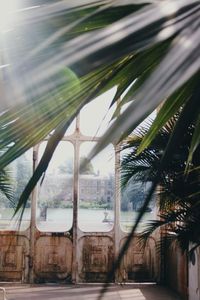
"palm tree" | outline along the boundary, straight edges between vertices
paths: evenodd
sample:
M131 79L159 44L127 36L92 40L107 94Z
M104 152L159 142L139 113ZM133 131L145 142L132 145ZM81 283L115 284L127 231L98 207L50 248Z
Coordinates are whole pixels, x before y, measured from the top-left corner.
M2 55L4 75L4 97L1 97L0 133L1 149L5 149L5 153L0 157L0 166L3 168L54 130L40 164L20 200L20 205L26 202L29 194L46 169L56 147L68 126L85 104L98 95L116 85L117 91L112 103L115 103L127 88L131 87L119 106L129 102L129 107L121 114L115 114L116 120L88 158L91 158L110 142L117 143L129 133L150 113L160 104L164 101L163 107L160 111L151 129L139 149L140 152L151 142L156 133L179 108L183 106L182 115L178 127L173 133L175 141L177 132L180 136L187 126L186 119L190 116L196 125L190 147L188 166L199 142L199 107L198 103L199 91L199 23L200 5L198 0L186 1L171 0L161 1L152 0L146 1L114 1L110 0L86 1L69 3L37 1L43 5L33 6L29 9L19 9L13 13L17 20L13 29L4 34L2 42ZM31 37L28 27L35 33ZM16 99L13 104L12 98Z
M150 221L141 236L145 243L147 239L158 227L165 226L164 234L171 241L176 237L183 251L188 251L190 242L193 246L192 251L200 245L199 231L200 210L199 197L200 193L199 178L199 154L199 148L193 158L190 167L190 172L186 174L185 168L192 136L194 129L194 124L191 123L184 135L182 142L172 155L171 160L160 173L158 184L159 188L158 196L159 202L159 220ZM154 182L157 175L157 171L162 154L169 140L177 119L177 115L167 123L159 132L151 144L141 153L137 154L141 141L148 131L152 121L149 121L134 131L134 135L125 142L122 147L126 154L123 156L121 166L121 176L122 188L125 188L134 183L139 182L145 184L150 182Z
M160 162L155 181L144 206L144 210L159 179L161 171L168 163L175 148L178 147L179 141L191 121L195 124L186 166L188 170L199 143L200 122L199 111L199 75L200 63L199 56L200 40L199 35L200 5L199 0L167 0L163 1L151 0L92 0L58 2L54 3L38 0L36 5L30 5L29 9L19 9L12 13L12 17L18 19L12 28L5 28L1 43L1 56L3 75L0 120L0 150L6 150L0 158L0 170L23 153L46 137L49 133L53 131L38 167L27 185L19 201L18 208L25 207L28 197L39 179L46 170L55 149L70 124L77 115L83 106L94 98L112 87L117 85L117 91L112 104L116 103L128 87L130 89L119 105L114 117L115 121L88 157L90 159L110 142L117 143L130 133L160 104L164 103L153 124L138 150L139 152L149 145L162 126L182 107L182 111ZM118 113L123 105L128 103L128 108L122 113ZM132 231L132 235L142 216L141 212ZM122 252L126 250L128 244L128 240ZM10 99L15 99L14 104Z

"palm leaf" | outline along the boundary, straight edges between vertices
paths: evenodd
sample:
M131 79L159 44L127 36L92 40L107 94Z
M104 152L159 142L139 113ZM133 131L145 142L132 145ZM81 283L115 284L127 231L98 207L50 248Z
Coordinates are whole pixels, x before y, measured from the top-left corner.
M143 151L146 147L148 147L155 137L155 136L163 126L165 126L168 121L174 116L174 112L178 110L188 99L191 95L195 84L195 80L191 80L191 81L187 83L184 87L180 89L174 94L165 101L158 113L151 127L148 131L141 143L139 148L138 149L138 154Z
M52 59L47 57L47 61L38 68L30 72L28 67L28 77L30 76L30 83L34 86L38 82L43 93L51 87L49 83L49 77L53 76L66 64L65 55L72 66L75 62L80 65L87 55L87 59L93 59L89 54L94 53L96 58L95 63L95 69L98 64L105 65L106 61L113 61L114 57L110 60L109 55L105 55L99 60L100 51L107 51L107 53L117 53L118 57L123 58L124 52L118 47L118 43L123 43L123 49L129 53L134 50L141 51L146 47L139 47L140 39L142 43L146 40L149 48L160 43L167 40L172 44L171 49L165 59L153 74L150 84L145 83L139 88L145 92L139 92L129 109L129 113L125 112L120 118L117 118L116 125L112 127L105 137L106 142L97 147L96 152L103 148L109 141L115 141L129 132L135 126L165 98L164 90L159 88L168 78L173 79L170 73L164 77L159 87L157 83L157 77L162 78L162 74L167 72L165 68L162 71L162 66L166 66L166 62L173 61L169 64L174 68L169 68L173 74L173 69L177 69L177 76L180 71L179 67L184 67L183 62L190 62L186 57L191 57L194 52L194 59L198 45L197 38L192 44L194 47L183 53L184 55L180 55L183 50L179 41L190 36L190 39L195 38L195 34L198 35L195 25L199 11L198 1L193 1L188 4L187 1L177 2L175 9L177 14L175 16L173 11L168 10L164 12L161 5L153 1L148 6L144 1L133 3L131 13L124 17L126 13L118 14L118 21L114 21L115 26L107 26L108 22L106 20L102 27L106 26L103 30L88 30L89 32L75 39L71 34L65 46L62 46L59 53L54 55ZM88 19L90 12L92 15L97 7L102 7L98 13L99 17L104 16L106 9L123 7L125 9L130 6L130 1L126 2L126 6L121 0L116 3L112 3L108 1L105 7L101 6L104 2L92 3L92 14L88 9L85 1L83 6L79 6L79 2L72 7L65 7L65 12L72 16L74 12L74 9L82 13ZM55 112L59 119L47 129L36 139L31 143L26 144L18 155L43 138L51 129L56 127L65 117L63 110L63 103L58 102L55 107L60 109L60 115L57 110ZM158 95L156 100L153 94L148 96L155 101L144 100L143 94L147 94L152 87L157 86L157 90L153 90L156 95L158 91L163 91L164 95ZM54 17L53 9L55 9L55 16L61 12L59 5L54 7L46 7ZM48 109L46 110L47 106L46 102L44 103L45 117L47 117L49 110L53 105L53 99L48 101ZM107 35L115 32L116 40L112 41L112 48L110 48L110 43ZM118 89L119 95L129 83L137 78L138 74L132 77L130 82L124 83L124 87ZM75 90L72 93L71 102L75 102L79 95ZM191 76L190 72L192 65L188 63L185 67L189 66L188 72L181 72L187 77ZM116 130L115 137L111 133L116 126L121 126L120 133ZM173 29L169 35L159 34L163 32L173 27ZM131 49L125 42L127 39L135 48ZM182 81L177 84L181 86L187 79L182 77ZM178 61L174 53L178 53L182 60ZM99 43L97 48L93 47L94 43L98 39ZM199 66L195 63L195 67L192 71L192 75ZM34 100L32 104L34 108L39 104ZM40 14L45 18L44 9L43 7ZM67 29L66 32L70 31L77 24L73 24L72 27ZM26 86L26 90L30 91L29 81ZM170 82L170 88L177 89L176 84L172 86ZM190 24L189 28L190 32L183 31ZM87 71L93 68L90 62ZM145 32L151 36L151 38L146 38ZM33 12L30 13L33 16L39 12ZM73 113L73 108L70 112L68 108L69 115ZM55 63L55 68L51 68L53 63ZM45 126L46 121L44 117L43 124ZM10 156L15 154L10 150ZM34 18L32 17L30 22L34 22ZM51 122L55 117L51 115ZM127 125L123 129L122 123ZM172 93L166 86L169 94ZM88 49L88 54L83 50ZM113 80L113 84L117 84L113 79L108 82ZM110 24L114 20L110 18ZM73 46L73 52L69 49ZM85 19L79 21L84 23ZM73 63L74 54L76 57ZM5 134L1 140L5 139ZM16 144L16 148L21 146ZM177 82L176 77L173 81ZM40 96L41 91L37 92ZM27 20L30 17L28 13ZM78 49L81 44L81 50ZM23 109L31 109L29 107ZM37 122L33 122L32 126ZM159 11L159 14L154 12ZM95 78L97 83L98 78ZM88 81L88 86L91 84ZM112 86L111 81L109 86ZM130 118L135 121L130 121ZM138 8L140 10L135 12ZM130 99L135 97L133 95ZM154 82L156 80L156 86ZM63 45L63 40L61 44Z
M135 99L129 106L117 119L103 137L100 143L98 143L89 156L90 160L110 142L118 143L124 136L128 134L164 100L162 99L166 99L185 83L196 73L197 73L200 67L200 61L197 63L199 44L195 43L198 33L199 35L197 28L196 28L190 32L186 31L182 33L165 58L151 76L144 84L135 96ZM180 42L183 39L187 40L190 39L194 41L194 48L192 47L185 51L185 49ZM194 57L194 64L188 60L192 57ZM181 56L178 59L177 54Z
M2 107L2 112L0 116L0 132L1 150L7 150L0 158L0 164L2 168L45 137L56 128L53 143L49 144L42 161L44 164L34 176L23 196L28 195L38 179L45 170L56 146L64 131L83 105L109 88L117 84L118 90L114 102L121 96L126 89L132 85L123 102L130 102L128 109L121 114L115 113L116 120L90 155L90 159L110 142L117 143L128 134L156 108L164 101L168 111L162 110L152 130L148 143L155 137L158 129L177 111L182 111L161 161L157 167L157 171L154 177L154 183L130 235L113 269L115 270L128 247L137 226L148 204L163 171L168 168L174 150L178 148L178 141L191 121L198 125L198 105L197 101L199 93L195 77L198 77L200 64L199 55L200 38L199 26L200 6L199 1L177 1L168 0L164 2L152 1L117 1L91 1L75 2L71 4L60 2L55 5L44 6L28 12L20 11L21 19L14 33L20 34L22 42L19 43L11 32L7 46L15 44L15 47L7 47L9 61L4 57L6 63L12 63L11 74L8 81L8 88L11 79L20 90L15 98L17 105L7 104L7 98ZM66 65L76 71L81 77L78 81L65 83L65 77L60 75ZM200 136L196 130L191 145L189 163L195 160ZM26 42L27 34L26 27L33 26L35 34L33 39ZM152 56L147 67L148 61L137 68L137 63L144 60L144 55L152 51ZM41 34L42 25L45 21L47 32ZM151 153L145 153L146 157L141 157L141 164L147 162L147 155ZM16 63L16 58L25 57L20 63ZM57 134L58 128L62 128L61 135ZM189 80L193 88L188 88ZM164 50L159 53L159 47ZM24 30L24 35L19 32ZM20 203L24 203L25 197ZM12 93L8 94L11 99Z
M192 162L193 156L199 145L200 141L200 117L198 114L197 119L195 125L195 129L193 135L190 147L190 151L188 157L186 166L186 170L187 170Z
M116 67L113 72L113 65L108 66L100 70L93 72L80 80L81 81L72 78L72 83L65 87L65 85L42 97L33 101L26 106L20 104L20 105L2 114L0 121L0 125L1 129L0 134L0 139L2 142L0 146L3 149L8 148L0 158L0 164L2 168L13 160L15 159L28 149L42 140L54 129L65 121L66 122L78 113L81 107L97 95L99 94L99 90L106 86L108 80L114 77L121 68L121 61L114 64ZM130 58L125 58L123 61Z
M11 204L13 206L14 206L13 191L12 184L11 173L10 171L6 169L0 171L0 194L1 196L5 196Z

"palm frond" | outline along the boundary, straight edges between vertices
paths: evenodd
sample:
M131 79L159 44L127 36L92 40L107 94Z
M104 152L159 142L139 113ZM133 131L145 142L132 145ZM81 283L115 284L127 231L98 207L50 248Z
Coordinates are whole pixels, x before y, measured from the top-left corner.
M148 147L138 154L139 144L130 138L124 147L125 150L129 149L129 153L122 156L121 170L122 176L122 188L132 184L137 181L143 182L156 181L159 185L159 204L161 212L159 216L159 220L155 220L148 223L144 232L142 233L141 238L145 245L150 235L158 228L164 226L165 236L169 237L174 236L178 241L183 251L187 251L190 241L195 245L199 244L199 233L198 229L199 217L199 194L200 190L199 175L199 148L193 158L191 165L191 172L185 173L185 167L194 130L195 130L193 121L196 114L198 117L198 112L193 111L197 104L198 94L194 92L192 97L188 97L188 102L181 109L179 114L175 116L161 128L154 139ZM173 146L173 156L172 154L169 162L169 156L160 168L160 160L163 160L162 156L165 150L167 142L169 149ZM145 135L149 129L149 124L146 131L142 127L141 136ZM180 138L178 130L183 130L184 133ZM179 145L175 142L178 136ZM193 100L195 105L189 105ZM187 109L188 114L187 119L185 112ZM140 127L136 130L140 133Z
M9 170L5 170L5 169L0 171L0 192L1 196L5 196L9 201L13 206L13 190L12 185L11 172Z
M115 265L113 271L118 266L158 183L162 183L165 187L162 192L163 196L170 191L173 199L180 199L179 189L174 188L175 182L178 187L183 180L188 182L188 191L182 199L196 199L198 192L198 185L195 180L199 175L199 80L200 60L199 56L200 42L200 5L199 0L134 1L112 0L91 1L87 0L76 0L71 3L62 1L16 11L19 18L12 31L8 32L2 45L3 75L1 85L4 89L2 100L0 119L0 150L5 152L0 158L0 170L27 150L42 140L51 132L56 129L53 142L49 143L37 174L33 176L20 201L21 206L38 179L46 169L58 142L66 128L84 105L113 86L117 86L117 92L113 100L113 104L129 89L114 115L115 120L88 157L92 158L110 142L116 144L129 134L153 111L160 105L163 105L157 117L138 150L138 143L134 150L132 167L128 156L127 161L128 170L126 183L131 175L130 168L134 170L134 178L153 179L153 185L129 237ZM176 113L180 114L171 132L172 118ZM180 227L179 237L185 232L185 227ZM148 172L146 168L151 165L155 173ZM121 113L122 106L128 103L128 108ZM184 248L188 242L182 237ZM61 127L61 134L56 135ZM32 29L31 39L29 28ZM190 135L185 136L189 129ZM5 71L8 65L10 71ZM165 130L160 130L164 124ZM186 166L187 173L183 174ZM157 141L158 148L154 148ZM190 191L195 187L192 195ZM196 221L196 215L192 215Z

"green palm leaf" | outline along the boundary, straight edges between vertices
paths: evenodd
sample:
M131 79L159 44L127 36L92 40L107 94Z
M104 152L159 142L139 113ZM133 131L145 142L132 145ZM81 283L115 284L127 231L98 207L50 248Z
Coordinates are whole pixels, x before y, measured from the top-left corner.
M0 193L1 197L4 196L5 196L10 203L14 206L13 191L12 185L11 174L9 171L10 170L1 170L0 173Z
M122 251L114 268L119 264L122 257L125 252L146 207L162 174L169 167L174 152L179 150L180 137L184 137L189 125L196 124L196 129L191 131L190 150L186 154L188 174L193 174L193 164L196 171L199 166L198 156L199 144L199 80L200 60L199 56L200 42L199 22L200 18L200 5L199 0L133 1L128 0L108 1L80 1L76 0L71 3L64 1L17 12L19 18L14 30L7 33L2 45L3 71L10 63L10 71L3 74L4 81L0 84L4 89L1 99L0 130L0 150L4 152L0 158L0 170L34 145L38 143L54 130L55 131L48 145L41 162L23 194L18 207L25 205L26 198L47 167L57 145L67 127L83 106L94 98L113 86L117 86L117 92L113 104L130 88L114 115L114 122L88 157L89 160L111 142L116 144L129 134L154 110L161 104L164 104L149 132L141 145L139 151L151 145L161 128L165 123L165 128L170 127L170 118L181 110L181 114L173 130L162 159L157 166L153 186L129 238ZM140 175L144 171L145 176L149 176L147 169L151 152L144 150L140 154ZM126 103L130 104L124 112L120 114L121 106ZM31 28L33 33L30 39L30 32L26 28ZM65 69L69 70L67 75L62 73ZM199 191L192 193L197 195Z

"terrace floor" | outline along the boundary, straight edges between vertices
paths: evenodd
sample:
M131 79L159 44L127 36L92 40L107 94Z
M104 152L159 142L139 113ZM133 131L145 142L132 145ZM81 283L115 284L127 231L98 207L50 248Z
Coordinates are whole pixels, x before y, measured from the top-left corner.
M100 285L93 284L75 285L60 285L54 284L36 285L24 284L0 283L0 286L5 288L6 292L6 300L44 300L46 299L51 300L57 299L55 300L95 300L97 299L101 289ZM112 284L109 288L102 300L166 300L182 300L179 296L170 290L168 288L152 284L140 284L116 285ZM0 299L3 299L1 294Z

